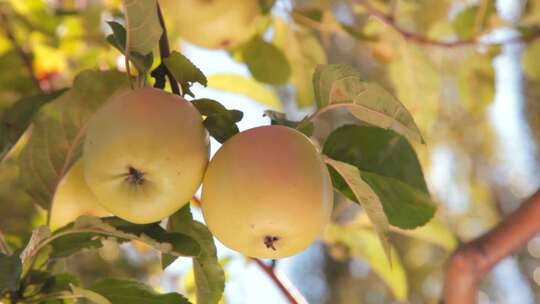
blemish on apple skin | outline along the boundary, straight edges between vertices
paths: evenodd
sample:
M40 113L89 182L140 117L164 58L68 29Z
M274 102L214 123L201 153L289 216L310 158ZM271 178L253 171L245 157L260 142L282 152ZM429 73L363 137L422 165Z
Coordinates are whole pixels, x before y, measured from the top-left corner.
M220 42L220 47L222 48L226 48L230 46L231 44L231 40L227 39L224 40Z

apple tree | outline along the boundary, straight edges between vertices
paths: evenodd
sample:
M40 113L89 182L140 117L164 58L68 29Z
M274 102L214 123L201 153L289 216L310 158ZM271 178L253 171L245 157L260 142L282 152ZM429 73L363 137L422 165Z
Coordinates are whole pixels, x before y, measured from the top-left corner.
M339 1L235 0L2 0L0 10L0 303L237 303L239 299L226 296L229 260L219 253L227 248L237 253L234 257L262 269L288 303L439 303L476 303L477 297L495 295L496 284L483 278L504 258L529 245L516 258L523 268L532 267L529 288L540 292L540 276L532 258L540 255L540 246L531 240L540 230L540 195L531 195L540 184L500 168L498 136L489 114L505 81L500 81L503 58L517 59L520 89L527 108L520 121L533 131L527 140L535 150L540 133L538 91L540 84L540 5L534 1L461 1L359 0ZM296 288L284 281L276 270L282 258L301 255L314 248L324 257L315 266L322 270L327 291L324 298L292 275ZM245 130L245 103L229 104L208 95L212 91L246 97L260 106L265 125ZM158 279L175 262L191 262L181 287L163 289ZM207 72L198 63L226 59L244 72ZM450 155L452 166L440 169L440 155ZM368 267L370 276L354 276L354 267ZM517 15L507 16L505 5L518 7ZM519 208L508 208L508 201L525 201ZM454 210L463 201L468 202L460 213Z

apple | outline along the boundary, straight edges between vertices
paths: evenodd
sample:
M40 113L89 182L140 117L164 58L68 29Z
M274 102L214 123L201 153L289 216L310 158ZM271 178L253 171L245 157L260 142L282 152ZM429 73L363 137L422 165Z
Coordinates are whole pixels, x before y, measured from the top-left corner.
M317 239L330 218L333 202L333 189L327 168L320 154L307 136L291 128L280 126L264 126L242 132L229 139L218 151L210 163L203 181L201 207L205 221L212 232L223 244L247 256L274 259L290 256L302 251Z
M181 97L151 87L126 91L113 97L97 111L88 126L83 152L84 174L87 184L103 207L113 214L128 221L139 224L156 222L170 215L189 202L201 183L209 159L209 138L200 114L192 104Z
M163 13L171 21L174 28L182 38L189 42L202 47L214 49L229 49L246 41L256 32L256 24L260 14L257 0L237 0L233 1L227 0L166 0L160 2Z
M89 215L103 217L110 215L110 213L103 209L98 202L96 197L91 191L85 181L83 171L83 164L81 160L78 160L67 173L58 184L56 192L53 199L51 214L50 226L53 230L61 227L75 220L82 215Z

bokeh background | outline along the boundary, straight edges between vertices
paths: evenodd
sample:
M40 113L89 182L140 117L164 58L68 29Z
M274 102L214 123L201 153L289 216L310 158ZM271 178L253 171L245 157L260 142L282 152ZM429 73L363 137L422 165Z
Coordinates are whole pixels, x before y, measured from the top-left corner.
M370 1L375 7L392 12L401 27L433 39L448 41L477 37L488 44L459 47L435 47L410 41L375 19L353 1L278 0L274 6L265 37L283 49L293 69L295 83L272 86L257 82L243 63L232 52L200 48L182 40L170 24L169 35L173 49L180 50L209 77L209 87L194 86L194 95L219 100L228 108L242 109L245 118L239 125L242 130L270 123L263 113L268 109L283 111L291 118L300 119L315 109L309 102L300 102L301 84L307 82L316 63L346 63L356 66L366 78L380 83L395 94L412 113L427 142L426 146L416 146L432 195L440 206L433 224L420 232L394 231L391 237L401 261L392 271L367 253L376 243L355 233L355 229L366 225L361 209L342 197L337 197L333 221L352 237L353 243L319 242L297 256L279 261L276 269L311 303L439 303L445 260L456 246L486 232L536 190L540 183L538 152L540 133L540 40L506 45L486 45L525 34L525 30L540 27L540 3L535 0L439 0ZM121 0L0 0L0 114L20 97L69 86L74 76L84 69L125 69L123 57L104 38L110 31L105 21L122 21ZM111 241L98 251L85 251L62 262L67 269L81 275L84 284L105 277L128 277L145 281L159 290L175 290L193 296L193 279L190 259L179 259L162 272L158 253L140 244L117 244ZM502 261L482 284L478 303L540 303L540 236L533 239L518 254ZM0 164L0 228L12 244L22 244L33 228L45 222L45 215L21 189L15 155ZM218 244L219 255L225 267L227 279L224 303L241 304L287 303L279 291L256 265L238 254ZM351 119L342 113L321 117L320 137ZM457 22L470 7L477 7L472 21ZM306 18L314 8L325 12L321 18ZM406 300L398 301L395 294L408 290ZM278 43L279 34L285 34L288 43ZM480 10L489 11L481 18L475 17ZM193 206L195 216L201 220L200 212ZM164 11L168 20L175 11ZM212 152L220 146L213 140Z

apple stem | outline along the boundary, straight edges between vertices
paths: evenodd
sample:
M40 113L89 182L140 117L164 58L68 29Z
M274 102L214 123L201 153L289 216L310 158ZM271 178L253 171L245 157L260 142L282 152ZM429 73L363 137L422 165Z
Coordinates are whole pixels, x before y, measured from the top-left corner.
M163 89L164 85L164 79L167 75L173 93L179 95L183 95L177 81L174 76L165 65L162 60L169 57L171 52L170 49L166 27L159 2L157 4L157 10L159 21L163 31L159 41L159 49L161 60L160 65L152 72L152 76L156 78L156 87Z
M274 245L279 239L279 237L273 236L265 236L264 239L264 243L266 247L266 248L270 248L275 251L276 251L276 249Z

